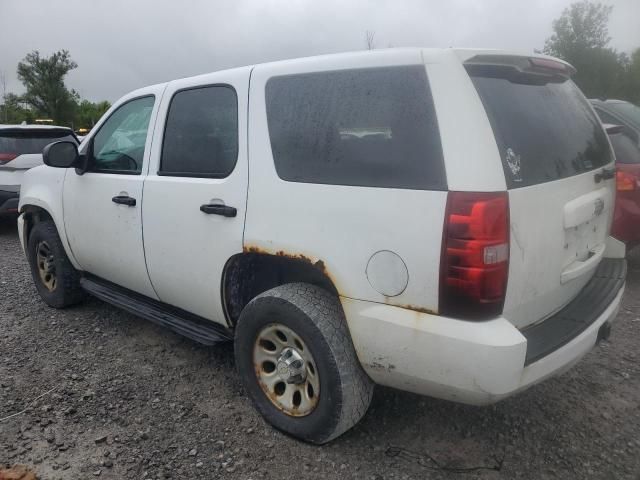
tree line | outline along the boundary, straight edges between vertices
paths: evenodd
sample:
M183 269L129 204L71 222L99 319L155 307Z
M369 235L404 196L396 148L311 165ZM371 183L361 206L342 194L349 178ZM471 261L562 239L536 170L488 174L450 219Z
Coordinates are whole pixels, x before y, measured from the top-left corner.
M636 48L630 55L613 49L609 45L611 39L608 29L609 17L614 7L586 0L572 4L564 10L561 16L553 22L553 35L546 40L543 52L567 61L577 69L577 73L573 76L573 80L589 98L616 98L640 104L640 48Z
M573 79L588 98L617 98L640 104L640 48L635 49L630 55L611 48L608 24L613 7L588 0L582 0L570 5L552 25L554 33L546 41L542 52L566 60L578 69ZM78 66L71 58L68 50L61 50L48 57L40 55L38 51L31 52L18 64L17 75L27 91L21 96L3 91L2 102L0 106L0 123L32 123L39 118L51 119L55 124L71 126L76 129L92 127L111 104L106 101L95 103L81 99L77 91L68 89L64 81L66 75ZM366 31L367 49L373 49L375 32ZM4 79L0 76L0 81L5 85Z
M111 105L107 100L95 103L85 99L81 99L79 94L74 90L67 87L64 80L66 75L78 66L71 58L68 50L61 50L49 56L41 56L40 51L34 51L26 55L24 59L17 65L17 76L25 88L25 92L22 96L11 92L7 93L4 78L1 78L3 87L2 104L0 108L0 123L17 124L24 122L29 124L34 123L39 119L51 120L55 125L69 126L77 130L84 128L90 129Z

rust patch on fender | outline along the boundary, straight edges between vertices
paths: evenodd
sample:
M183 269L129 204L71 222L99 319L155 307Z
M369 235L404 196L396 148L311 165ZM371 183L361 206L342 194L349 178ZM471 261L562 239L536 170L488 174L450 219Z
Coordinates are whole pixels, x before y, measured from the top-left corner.
M319 259L315 261L306 255L299 253L290 253L283 250L278 250L274 252L257 246L250 245L243 246L243 253L271 255L302 261L315 267L323 273L336 285L334 278L329 273L323 260Z

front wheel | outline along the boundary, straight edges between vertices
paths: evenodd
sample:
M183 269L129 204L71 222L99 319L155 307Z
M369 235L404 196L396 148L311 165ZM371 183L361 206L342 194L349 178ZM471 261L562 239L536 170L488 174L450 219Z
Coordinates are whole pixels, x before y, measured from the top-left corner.
M34 283L42 299L51 307L62 308L72 305L81 301L84 295L79 283L80 275L71 264L67 256L53 221L44 221L35 224L30 233L27 244L27 254Z
M319 287L302 283L294 283L276 287L254 298L243 310L236 329L235 342L236 365L243 384L258 410L268 422L280 430L306 441L320 444L330 441L354 426L367 411L373 392L373 384L362 368L357 358L338 298Z

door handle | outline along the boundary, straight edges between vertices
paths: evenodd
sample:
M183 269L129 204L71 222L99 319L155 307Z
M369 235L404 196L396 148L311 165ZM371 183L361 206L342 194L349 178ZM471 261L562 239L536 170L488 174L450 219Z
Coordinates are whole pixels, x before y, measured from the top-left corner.
M595 174L594 177L595 182L598 183L602 180L606 180L614 178L616 174L616 170L614 166L610 168L603 168L603 170L602 171Z
M206 214L211 214L220 215L226 217L235 217L237 214L237 209L233 207L228 206L221 204L204 204L200 206L200 211Z
M131 207L136 205L136 199L128 196L126 195L117 195L112 198L112 201L117 204L128 205L126 206L131 206Z

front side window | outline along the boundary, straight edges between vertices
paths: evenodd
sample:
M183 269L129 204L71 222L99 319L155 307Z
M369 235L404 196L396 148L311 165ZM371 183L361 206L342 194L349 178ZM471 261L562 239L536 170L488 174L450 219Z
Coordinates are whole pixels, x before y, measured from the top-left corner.
M238 153L238 110L235 90L228 86L206 86L177 92L172 99L167 116L159 174L171 176L205 177L222 178L230 174L235 166Z
M118 108L106 121L93 138L92 156L90 170L98 172L129 174L141 174L149 123L154 103L154 96L148 96L129 101Z
M266 103L269 135L277 174L284 180L295 182L411 189L443 190L447 189L439 130L424 66L394 67L323 72L284 76L271 78L266 85Z

